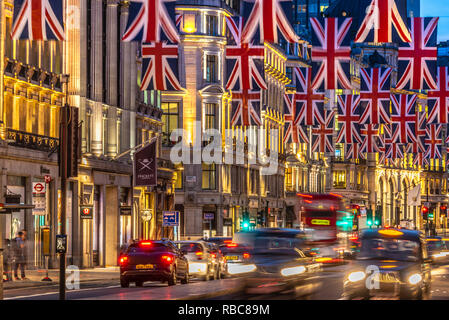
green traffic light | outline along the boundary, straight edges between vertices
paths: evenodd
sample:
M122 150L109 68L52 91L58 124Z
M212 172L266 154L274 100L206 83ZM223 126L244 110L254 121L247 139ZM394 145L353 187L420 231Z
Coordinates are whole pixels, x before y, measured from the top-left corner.
M370 220L368 220L367 223L370 227L372 225L372 221Z
M245 222L243 225L244 228L248 228L249 227L249 223Z

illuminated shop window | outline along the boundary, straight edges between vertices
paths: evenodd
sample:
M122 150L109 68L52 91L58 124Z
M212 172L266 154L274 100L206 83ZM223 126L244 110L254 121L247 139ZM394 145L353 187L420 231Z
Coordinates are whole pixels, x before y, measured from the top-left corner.
M338 170L333 172L333 187L336 188L346 188L346 171L344 170Z

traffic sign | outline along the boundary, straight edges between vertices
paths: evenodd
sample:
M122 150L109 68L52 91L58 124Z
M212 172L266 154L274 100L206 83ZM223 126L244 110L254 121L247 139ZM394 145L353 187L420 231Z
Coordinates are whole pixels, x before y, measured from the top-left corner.
M214 218L214 213L212 212L205 212L204 215L204 220L213 220Z
M67 235L56 235L56 252L61 254L67 252Z
M80 218L83 219L92 219L93 217L93 207L91 206L80 206Z
M33 182L32 186L33 188L33 194L45 194L46 190L46 188L45 183L39 182Z
M50 183L51 181L51 176L49 175L45 175L44 180L45 178L45 183Z
M163 211L163 225L164 227L175 226L179 226L179 211Z

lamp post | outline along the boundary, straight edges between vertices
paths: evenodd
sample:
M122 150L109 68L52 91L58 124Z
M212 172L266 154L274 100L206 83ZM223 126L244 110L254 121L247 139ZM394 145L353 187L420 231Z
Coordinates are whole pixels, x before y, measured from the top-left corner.
M270 193L270 191L266 191L266 210L264 222L263 227L267 227L269 208L269 202L268 197Z

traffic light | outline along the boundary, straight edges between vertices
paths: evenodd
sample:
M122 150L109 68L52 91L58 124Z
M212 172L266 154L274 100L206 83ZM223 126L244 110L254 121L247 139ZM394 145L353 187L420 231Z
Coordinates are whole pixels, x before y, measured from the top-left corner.
M379 209L377 209L375 213L374 224L374 225L378 226L382 225L382 211Z
M440 216L447 217L447 206L445 205L441 205L440 208Z
M428 213L428 219L430 220L434 220L434 212L432 211Z
M367 225L371 227L373 224L373 214L372 209L368 209L366 210L367 218Z
M425 206L422 207L422 212L423 218L424 220L428 220L428 216L429 208Z
M76 107L67 106L67 105L61 108L60 117L61 115L60 128L60 141L58 157L60 172L60 176L68 178L78 176L78 162L81 156L81 132L79 124L79 109Z
M264 225L265 218L264 217L264 211L258 211L257 214L257 224L260 225Z
M250 225L249 212L245 211L246 212L243 212L241 225L241 229L246 230L246 231L249 230Z

